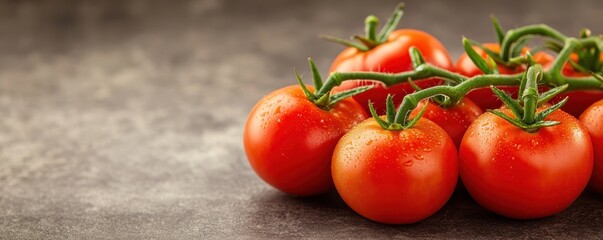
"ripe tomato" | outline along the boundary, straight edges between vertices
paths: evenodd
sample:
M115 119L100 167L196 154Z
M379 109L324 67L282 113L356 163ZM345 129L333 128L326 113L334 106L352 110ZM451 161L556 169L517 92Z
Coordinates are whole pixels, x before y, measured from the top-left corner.
M495 109L500 107L502 103L496 96L489 87L475 89L466 95L470 99L484 110L491 109ZM458 73L468 77L472 77L484 74L471 60L466 53L461 55L456 64L456 70ZM545 68L553 62L554 58L550 55L542 52L534 53L534 60L544 66ZM498 68L499 74L514 74L526 71L525 65L514 68L508 68L499 64ZM513 98L517 98L518 86L496 86L500 89L508 93L510 93ZM493 43L486 43L482 45L491 51L500 52L500 45ZM483 59L487 59L487 55L480 47L472 47ZM526 53L529 49L525 48L522 53Z
M412 70L413 68L409 52L410 47L415 46L422 54L426 62L438 67L453 71L453 63L445 47L433 36L425 32L409 29L403 29L392 32L389 37L388 41L372 49L364 52L354 48L348 48L338 55L331 66L330 72L374 71L388 73L397 73ZM406 94L415 91L409 83L403 83L388 87L379 82L371 80L353 80L351 81L345 81L339 86L334 89L333 92L338 92L362 86L371 85L375 85L374 88L365 92L354 96L354 99L364 107L368 113L368 105L369 99L373 102L378 114L384 114L386 105L385 102L388 94L392 94L394 102L397 106ZM432 86L442 84L441 80L433 78L415 81L418 86L422 88L427 88Z
M599 193L603 193L603 100L600 100L589 107L588 107L580 117L580 120L583 124L590 135L594 150L594 166L592 176L590 180L590 187L595 191Z
M347 205L359 214L374 221L391 224L413 223L425 219L440 209L447 201L455 188L458 176L457 151L449 136L436 124L422 117L412 128L396 131L383 130L373 117L358 125L345 135L338 144L333 155L332 168L333 179L337 190Z
M599 90L576 90L572 91L568 91L558 95L550 101L554 103L558 102L562 100L566 97L569 97L568 101L561 109L572 115L577 118L584 112L586 108L594 103L599 100L603 99L603 91ZM591 75L575 71L573 67L569 64L565 64L563 69L563 73L565 76L576 77L586 77ZM578 61L578 57L576 54L572 54L570 58L575 61ZM603 53L600 58L600 61L603 62Z
M289 194L304 196L317 194L327 191L332 188L333 184L331 176L331 159L333 151L339 139L354 126L369 117L358 103L349 98L337 103L331 110L327 111L319 108L305 96L300 86L290 86L275 91L262 98L251 111L244 130L244 146L249 162L257 174L265 181L276 188Z
M468 129L462 141L459 152L460 160L460 175L464 185L472 197L482 206L501 215L518 219L533 219L553 215L567 208L582 192L589 180L593 166L593 151L590 139L584 127L572 116L562 111L557 110L544 119L550 121L560 121L558 125L542 128L534 133L527 132L491 113L484 113ZM501 109L504 114L512 116L511 109Z
M464 134L468 128L483 112L479 106L478 106L472 101L467 98L463 98L460 103L449 108L443 108L435 102L423 100L417 106L411 113L411 117L416 116L423 108L427 101L427 108L423 116L423 117L432 121L441 127L451 138L457 147L459 147Z

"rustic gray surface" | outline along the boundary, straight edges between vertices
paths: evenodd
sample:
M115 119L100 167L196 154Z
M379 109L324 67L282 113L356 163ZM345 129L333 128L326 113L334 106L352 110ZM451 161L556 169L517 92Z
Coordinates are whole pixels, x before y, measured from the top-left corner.
M308 73L306 58L313 57L324 72L341 47L316 39L321 32L343 37L362 32L363 18L371 12L385 19L397 2L293 1L177 1L152 2L134 1L0 1L0 239L129 239L133 238L154 239L200 238L208 239L271 238L497 238L603 238L603 198L587 193L565 212L549 218L533 221L513 221L491 214L474 203L465 192L459 191L444 209L425 221L409 226L388 226L371 222L355 214L334 193L312 198L292 198L272 189L257 177L248 164L242 148L242 130L248 111L261 96L277 88L294 83L292 68ZM603 32L603 1L575 1L442 1L407 1L407 11L401 26L423 29L438 36L456 58L461 52L460 39L462 35L482 41L495 40L487 17L495 13L506 27L545 22L568 34L575 34L585 25L597 33Z

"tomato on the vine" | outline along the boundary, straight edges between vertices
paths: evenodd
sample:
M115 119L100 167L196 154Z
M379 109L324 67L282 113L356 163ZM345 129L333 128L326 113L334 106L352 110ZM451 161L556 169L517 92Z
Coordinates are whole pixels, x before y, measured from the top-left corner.
M383 129L374 118L370 118L355 127L341 138L333 154L332 167L333 178L337 191L350 208L359 214L374 221L391 224L413 223L425 219L440 209L448 200L455 188L458 177L458 170L457 151L450 137L438 126L429 120L422 118L413 126L407 129L396 131Z
M441 42L437 40L434 36L422 31L410 29L401 29L391 33L387 41L367 51L363 51L352 47L348 48L338 55L332 64L329 72L337 72L371 71L387 73L397 73L412 70L413 66L409 52L410 47L416 47L422 54L426 62L438 67L453 71L454 65L448 52ZM332 90L335 92L343 91L361 86L367 86L372 85L376 87L363 93L354 96L354 100L358 101L368 112L368 102L370 101L374 103L375 108L379 114L384 114L386 105L385 101L389 93L393 95L394 103L399 104L405 95L414 91L413 87L408 83L403 83L388 87L378 81L370 80L355 80L343 82L339 87ZM424 88L442 84L442 80L435 78L419 80L414 81L419 87Z
M580 117L580 120L590 135L592 143L594 150L594 163L593 172L590 181L590 187L595 191L599 193L603 193L603 100L600 100L590 106L584 111Z
M451 138L457 147L460 146L460 143L467 129L483 112L479 106L478 106L472 101L467 98L463 98L460 102L450 107L445 108L434 102L427 100L420 101L416 108L411 113L411 117L416 116L423 108L427 101L427 107L423 117L432 121L441 127Z
M558 125L540 128L537 132L528 132L489 112L482 115L469 127L461 143L459 152L460 164L460 175L464 185L472 197L481 205L490 210L507 217L521 219L529 219L545 217L558 213L575 201L588 183L593 167L593 149L587 132L579 121L563 111L557 110L546 117L544 121L559 121ZM507 108L499 110L505 115L512 116L512 111Z
M497 98L489 87L475 89L465 96L470 99L482 108L483 110L499 108L503 103ZM460 74L468 77L472 77L484 74L473 62L466 53L463 53L458 60L456 64L456 71ZM554 59L551 55L541 52L537 52L533 57L536 62L546 67L552 63ZM525 66L518 66L514 68L505 67L504 65L498 64L498 72L501 74L514 74L526 71ZM518 88L517 86L499 86L500 89L511 94L511 96L515 98L517 96ZM483 46L492 51L498 53L500 50L500 45L493 43L484 43ZM472 48L484 59L487 59L487 53L477 46L476 46ZM525 47L522 52L522 55L530 51Z
M244 130L244 146L249 162L257 174L265 181L276 188L289 194L304 196L317 194L330 190L333 185L331 174L331 159L334 148L341 137L354 126L369 117L359 104L349 97L337 103L329 110L323 110L310 101L299 86L290 86L275 91L267 95L259 101L251 111Z

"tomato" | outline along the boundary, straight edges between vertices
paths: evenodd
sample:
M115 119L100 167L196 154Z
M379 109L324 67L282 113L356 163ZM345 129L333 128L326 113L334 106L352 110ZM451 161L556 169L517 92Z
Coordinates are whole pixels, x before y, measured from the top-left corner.
M472 197L482 206L503 216L519 219L533 219L553 215L567 208L580 194L588 183L593 167L593 151L590 139L584 127L572 116L558 109L544 119L550 121L560 121L558 125L542 128L534 133L526 132L503 119L489 112L482 115L470 126L463 139L459 150L460 162L460 175L464 185ZM511 109L500 110L508 116L512 116Z
M453 71L453 63L445 47L434 37L428 33L417 30L407 29L393 31L389 36L388 41L368 51L361 51L355 48L348 48L338 55L331 65L330 72L374 71L388 73L397 73L412 70L413 68L409 52L410 47L415 46L422 54L426 62L438 67ZM338 87L333 90L333 92L338 92L362 86L371 85L376 87L361 94L355 95L354 99L358 101L365 109L368 113L368 103L370 99L373 103L375 108L379 114L385 114L385 100L388 94L392 94L396 105L400 103L405 95L415 91L409 83L403 83L388 87L379 82L371 80L352 80L350 81L345 81ZM443 83L438 79L433 78L415 81L418 86L422 88L426 88Z
M498 108L503 104L496 96L489 87L485 87L476 89L465 95L484 110ZM461 55L456 64L456 71L460 74L468 77L472 77L484 74L473 62L466 53ZM544 66L545 68L553 62L554 58L550 55L542 52L534 53L534 60ZM508 68L499 64L498 67L499 74L514 74L523 72L526 70L525 66L519 66L515 68ZM517 97L518 87L516 86L496 86L500 89L511 94L512 97ZM500 48L498 44L490 43L486 43L482 45L493 52L499 52ZM484 59L487 59L487 54L479 47L472 48ZM526 48L523 51L524 54L529 50Z
M592 176L590 180L590 187L595 191L599 193L603 193L603 100L599 100L585 110L580 117L580 120L583 124L587 130L590 135L592 143L594 150L594 166Z
M570 97L567 102L561 109L565 111L575 117L579 118L581 114L585 111L587 107L599 100L603 99L603 91L599 90L575 90L562 93L558 95L551 100L551 103L555 103L561 101L566 97Z
M584 112L587 107L599 100L603 99L603 91L599 90L575 90L571 91L565 92L556 96L556 97L550 101L554 103L558 102L562 100L566 97L570 97L568 101L561 109L569 113L575 117L579 119L581 113ZM586 77L591 76L588 74L575 71L573 67L569 64L565 64L563 70L563 75L571 77ZM578 58L576 54L571 54L570 58L575 61L578 61ZM599 60L603 62L603 53Z
M423 108L427 101L427 108L423 116L423 117L432 121L441 127L451 138L457 147L459 146L464 134L467 129L483 112L479 106L478 106L472 101L467 98L463 98L460 103L448 108L444 108L434 102L425 100L421 101L411 113L412 117L416 116Z
M330 190L333 186L331 174L331 159L333 151L339 139L354 126L369 117L359 104L349 97L338 103L330 110L326 111L318 107L306 97L299 86L289 86L270 93L260 100L250 112L244 131L244 148L250 164L257 174L266 182L278 189L289 194L303 196L318 194Z
M359 214L371 220L383 223L394 224L401 224L412 223L425 219L440 209L447 201L455 188L458 176L458 169L457 152L451 139L438 125L422 117L412 128L398 131L385 130L372 118L356 126L341 139L334 151L332 165L332 174L336 189L347 205Z

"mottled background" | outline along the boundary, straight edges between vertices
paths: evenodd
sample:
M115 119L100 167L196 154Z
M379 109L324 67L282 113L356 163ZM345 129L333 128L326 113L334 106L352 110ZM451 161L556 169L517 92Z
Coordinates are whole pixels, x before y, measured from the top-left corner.
M324 73L341 47L318 39L317 35L323 33L344 37L363 32L363 18L370 13L386 19L398 1L237 1L233 0L177 1L33 1L0 1L0 238L5 239L128 239L133 238L156 239L192 238L213 239L268 238L362 238L382 237L459 238L603 238L603 199L587 193L565 212L549 218L533 221L511 221L487 212L471 200L465 192L458 192L444 209L425 221L409 226L390 226L373 223L357 215L343 204L336 193L305 199L286 196L263 183L252 171L242 150L242 130L248 111L261 96L277 88L295 83L292 68L308 73L306 58L313 57ZM489 21L489 14L495 14L506 28L542 22L575 36L582 27L589 27L596 33L603 33L603 1L442 1L407 1L407 11L401 23L402 27L423 29L434 34L448 47L454 59L461 54L461 35L481 41L495 41Z

